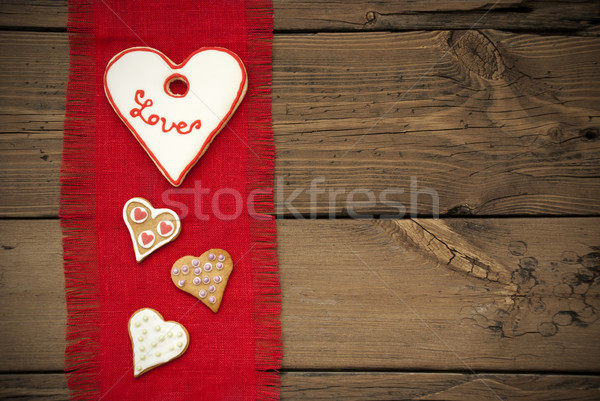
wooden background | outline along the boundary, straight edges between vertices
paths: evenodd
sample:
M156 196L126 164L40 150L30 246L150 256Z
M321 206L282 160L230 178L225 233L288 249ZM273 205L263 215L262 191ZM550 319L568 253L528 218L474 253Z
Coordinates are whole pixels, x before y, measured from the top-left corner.
M292 1L274 0L273 123L275 133L280 271L283 301L282 327L284 347L282 399L552 400L600 400L600 160L600 4L596 1L490 0ZM69 396L63 375L66 319L58 206L63 121L68 63L65 0L2 0L0 12L0 399L64 400ZM411 208L411 176L420 189L437 190L441 219L432 219L433 197L423 193ZM369 219L355 219L344 199L353 190L358 190L353 207ZM319 187L327 191L311 201L310 182L320 176ZM341 192L336 205L330 208L329 191ZM377 199L369 199L360 189L372 190ZM319 280L314 280L315 266L323 266ZM398 204L405 205L407 214L400 217Z

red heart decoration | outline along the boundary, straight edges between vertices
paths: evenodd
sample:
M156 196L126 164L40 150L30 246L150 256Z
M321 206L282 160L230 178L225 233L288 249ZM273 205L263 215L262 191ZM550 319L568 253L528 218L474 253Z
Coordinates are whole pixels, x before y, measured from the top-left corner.
M144 245L146 245L154 240L154 236L153 234L145 233L145 232L141 234L141 238Z
M137 197L129 200L123 207L123 218L131 236L137 262L141 262L154 251L160 247L172 241L179 235L181 228L181 223L179 218L175 212L169 209L155 209L147 200Z
M163 221L162 221L159 226L160 233L163 235L167 235L172 230L172 226L167 223L166 223Z
M135 220L139 221L145 219L147 216L147 212L144 210L140 208L137 208L134 210L134 214Z

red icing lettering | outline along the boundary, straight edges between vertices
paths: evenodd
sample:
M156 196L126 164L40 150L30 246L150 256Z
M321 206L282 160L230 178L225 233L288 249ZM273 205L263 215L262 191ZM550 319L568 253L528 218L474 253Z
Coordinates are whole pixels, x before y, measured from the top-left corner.
M146 245L150 243L154 240L154 235L150 233L151 234L143 232L141 235L141 238L143 245Z
M166 133L174 129L180 134L189 134L194 129L200 129L202 121L198 120L193 121L190 125L183 121L176 123L172 121L170 125L167 129L168 124L165 117L161 117L155 114L151 114L146 118L142 113L145 109L151 107L153 104L152 98L142 101L146 93L142 90L137 90L134 97L135 103L141 107L131 109L130 114L133 118L138 117L146 124L153 126L161 122L161 130Z
M161 235L165 235L172 231L172 226L164 221L163 221L159 224L159 228Z

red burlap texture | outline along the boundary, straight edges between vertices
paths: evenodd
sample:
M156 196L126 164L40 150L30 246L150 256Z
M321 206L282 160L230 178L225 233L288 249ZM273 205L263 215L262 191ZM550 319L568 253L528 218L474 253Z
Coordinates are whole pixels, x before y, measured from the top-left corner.
M272 18L270 1L237 1L127 1L69 1L71 68L67 99L61 201L61 218L65 234L64 245L68 318L66 366L72 399L133 400L237 400L278 398L281 347L275 225L272 217L273 148L270 101ZM137 46L154 47L178 64L200 47L215 46L228 48L241 57L248 71L248 94L231 120L178 189L173 189L110 106L104 94L102 78L107 62L121 50ZM164 318L184 324L190 335L190 344L185 355L134 380L131 345L127 328L131 314L144 306L158 310ZM172 284L169 270L175 260L185 255L199 255L211 248L224 248L232 255L235 265L218 314ZM131 239L122 218L122 206L132 197L145 197L156 207L171 207L182 217L182 232L174 242L159 249L139 265L135 260Z

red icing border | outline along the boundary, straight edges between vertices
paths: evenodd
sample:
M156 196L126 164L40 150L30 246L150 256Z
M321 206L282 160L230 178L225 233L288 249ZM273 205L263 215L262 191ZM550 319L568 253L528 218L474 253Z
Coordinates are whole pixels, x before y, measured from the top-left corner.
M177 187L181 184L190 170L198 161L216 136L230 119L241 102L243 93L247 85L247 72L241 59L234 53L228 49L217 47L207 47L201 48L190 54L182 63L178 64L173 63L170 59L161 52L155 49L148 47L133 47L122 51L113 57L109 62L105 70L103 78L103 83L106 96L109 102L119 117L129 129L163 174L171 184ZM233 57L238 63L242 72L242 80L235 99L228 112L213 131L209 135L194 158L184 169L180 175L176 178L171 177L166 170L139 135L116 106L109 89L106 84L107 74L111 66L125 54L136 51L145 51L153 53L161 57L172 70L178 70L184 67L193 56L207 50L213 50L225 52ZM173 74L165 81L165 85L172 76L177 74Z

